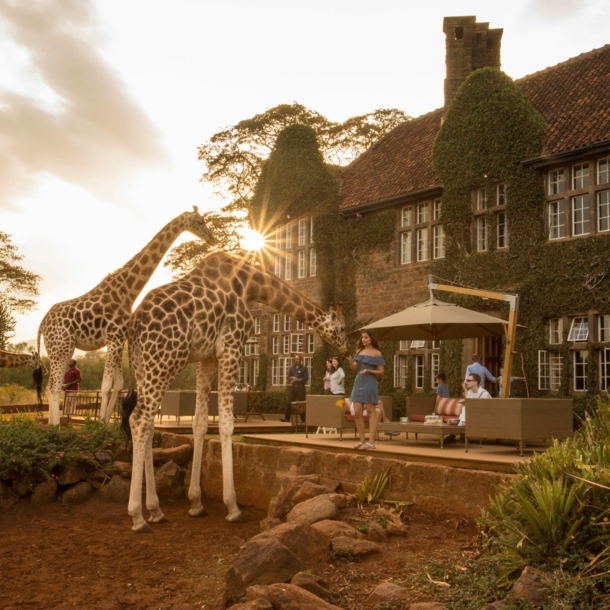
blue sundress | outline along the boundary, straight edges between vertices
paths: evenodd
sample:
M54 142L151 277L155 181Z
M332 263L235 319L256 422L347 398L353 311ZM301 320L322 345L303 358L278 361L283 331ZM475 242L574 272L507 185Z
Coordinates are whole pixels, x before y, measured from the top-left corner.
M366 404L378 404L378 385L377 376L370 374L359 374L363 369L374 369L380 365L385 365L385 361L383 357L376 357L359 354L354 356L353 360L358 362L358 370L350 398L351 402Z

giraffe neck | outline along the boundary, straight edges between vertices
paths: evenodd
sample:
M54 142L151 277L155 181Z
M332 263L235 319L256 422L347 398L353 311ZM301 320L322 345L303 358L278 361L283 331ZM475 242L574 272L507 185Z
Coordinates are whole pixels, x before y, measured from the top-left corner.
M35 367L35 357L31 354L24 354L8 352L0 350L0 368L11 368L25 366Z
M117 280L132 303L136 300L142 290L175 240L186 228L184 217L180 216L174 219L161 229L143 249L124 265L109 276Z

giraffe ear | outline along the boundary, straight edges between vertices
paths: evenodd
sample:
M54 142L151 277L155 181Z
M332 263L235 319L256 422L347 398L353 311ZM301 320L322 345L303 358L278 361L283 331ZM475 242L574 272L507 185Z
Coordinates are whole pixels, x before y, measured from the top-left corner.
M342 303L339 303L337 310L337 314L342 318L343 318L343 307Z
M331 303L329 307L329 311L332 312L336 311L335 310L334 303Z
M199 214L198 210L198 206L193 206L193 209L194 213Z

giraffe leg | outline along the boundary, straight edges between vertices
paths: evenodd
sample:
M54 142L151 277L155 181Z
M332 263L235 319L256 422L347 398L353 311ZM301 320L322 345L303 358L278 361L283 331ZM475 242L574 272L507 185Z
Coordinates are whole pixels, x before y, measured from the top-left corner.
M149 522L158 524L167 522L168 521L161 510L155 484L153 459L152 448L152 437L146 446L144 466L146 479L146 507L151 513ZM153 425L153 435L154 433L154 423Z
M115 394L116 390L116 378L119 371L122 379L121 362L123 347L123 341L109 341L108 346L101 387L101 397L100 418L108 424L119 392ZM113 385L112 398L110 395Z
M223 472L223 500L229 511L226 519L231 522L239 522L245 520L237 505L233 471L232 436L234 427L233 408L233 394L238 371L239 355L239 350L227 350L219 361L218 397L219 419L219 431L221 443L222 466Z
M136 406L136 411L130 416L130 425L132 433L133 443L133 452L132 475L128 513L133 519L132 531L139 533L148 533L152 531L150 527L146 522L142 514L142 492L144 465L147 444L152 444L152 438L154 431L154 424L153 419L142 413L140 408Z
M192 506L188 513L193 517L200 517L208 514L203 507L201 499L201 470L203 450L208 424L208 402L211 383L215 373L214 361L210 359L197 364L197 405L193 423L194 445L190 484L188 494Z
M75 345L75 341L67 332L60 335L52 335L47 339L45 336L45 348L48 344L47 350L50 361L50 372L49 381L47 385L47 391L49 406L49 423L55 425L59 425L60 421L60 409L59 411L60 398L65 370L67 369L68 363L74 352Z

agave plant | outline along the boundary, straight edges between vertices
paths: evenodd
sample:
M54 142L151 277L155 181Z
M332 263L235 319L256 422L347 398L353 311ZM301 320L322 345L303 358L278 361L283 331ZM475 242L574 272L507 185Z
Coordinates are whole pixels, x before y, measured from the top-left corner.
M369 504L379 501L382 494L389 481L389 471L376 475L373 478L366 476L361 484L357 484L356 494L359 508L360 506L361 509L365 501Z

